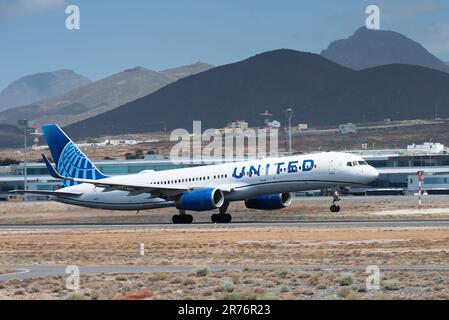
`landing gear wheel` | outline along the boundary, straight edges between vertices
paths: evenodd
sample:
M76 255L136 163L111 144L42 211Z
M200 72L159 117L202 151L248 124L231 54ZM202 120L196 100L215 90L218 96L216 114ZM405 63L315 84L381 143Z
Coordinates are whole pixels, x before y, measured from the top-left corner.
M214 223L230 223L232 219L232 216L229 214L213 214L211 217L211 221Z
M229 206L229 201L225 201L223 205L219 208L219 213L217 214L212 214L211 219L212 222L215 223L230 223L232 219L232 218L231 214L226 213L227 210Z
M191 215L185 214L182 214L178 215L174 215L172 218L172 222L175 224L191 224L193 221L193 216Z
M232 217L231 214L225 214L224 217L224 222L226 223L230 223L232 221Z
M333 204L330 208L330 211L334 213L340 212L340 206L334 205Z

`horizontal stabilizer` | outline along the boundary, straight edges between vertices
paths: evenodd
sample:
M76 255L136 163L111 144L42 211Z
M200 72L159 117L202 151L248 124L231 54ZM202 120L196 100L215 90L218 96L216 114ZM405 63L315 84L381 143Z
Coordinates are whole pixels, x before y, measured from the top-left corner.
M45 154L41 154L42 157L49 173L52 177L58 179L62 179L62 178L56 171Z

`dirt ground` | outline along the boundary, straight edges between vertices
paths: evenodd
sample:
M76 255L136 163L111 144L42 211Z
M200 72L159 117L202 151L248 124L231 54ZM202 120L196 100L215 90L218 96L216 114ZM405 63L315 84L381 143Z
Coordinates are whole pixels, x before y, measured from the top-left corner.
M449 299L449 271L386 271L382 273L381 289L368 292L365 287L366 275L364 271L355 271L348 275L337 271L312 270L308 271L289 270L288 266L303 265L354 265L358 266L379 265L428 265L447 266L449 259L449 227L305 227L285 226L232 228L228 226L215 226L211 224L209 228L133 228L112 230L58 229L0 230L0 265L33 264L80 265L176 265L209 266L218 265L267 266L280 265L279 269L259 271L248 269L229 271L209 271L206 275L156 272L140 274L81 276L81 291L75 293L64 288L65 278L59 277L19 281L0 282L0 299L243 299ZM448 197L430 197L425 208L418 211L412 197L370 197L366 198L349 198L342 201L348 210L338 216L327 213L326 198L298 198L288 210L266 213L251 212L238 205L232 208L236 219L256 220L337 219L410 219L423 218L440 219L449 217ZM153 222L169 220L174 212L171 208L138 215L127 213L90 210L54 203L1 203L0 208L0 223L27 222L90 222L107 221L111 222L140 221ZM145 243L146 256L139 256L140 243ZM198 216L206 221L210 213Z
M220 230L192 229L101 231L20 231L0 233L0 264L116 265L190 265L194 266L231 265L285 265L273 271L244 269L240 271L211 271L205 278L193 273L164 273L158 272L137 274L81 276L81 291L75 293L64 288L66 278L58 277L20 281L14 280L0 283L0 299L214 299L449 299L449 271L384 271L380 290L367 291L365 284L367 275L361 271L354 271L349 275L336 271L313 270L309 271L288 270L288 266L313 264L328 265L355 265L359 266L378 265L447 265L449 257L449 228L387 228L371 229L367 228L347 229L320 228L308 229L281 228L259 229L249 228L243 229L220 228ZM147 250L145 257L139 256L139 245L144 242ZM353 278L350 285L341 285L343 277Z
M0 299L47 299L88 300L122 299L130 300L149 299L212 299L239 300L314 299L348 299L352 300L373 299L380 300L403 299L436 299L445 300L449 299L449 272L419 271L389 271L380 273L380 287L372 289L366 286L367 274L363 271L350 272L326 271L300 271L283 268L281 269L256 271L249 269L238 271L210 271L205 275L195 272L184 274L159 272L139 274L101 274L81 277L79 291L72 291L65 288L65 277L59 277L20 281L16 280L0 283Z
M243 203L231 203L228 211L233 214L233 221L293 221L316 220L375 219L402 219L449 218L449 196L443 195L424 196L422 210L418 209L416 196L381 196L359 197L343 197L339 205L343 208L339 214L331 214L329 208L331 201L331 197L304 197L294 198L291 206L285 209L270 211L258 211L246 208ZM177 213L176 209L170 208L150 210L139 212L130 212L90 209L53 202L40 201L38 202L0 202L0 224L19 223L68 223L72 222L87 223L170 223L173 215ZM210 222L211 212L193 213L195 222Z
M248 228L240 229L221 227L214 229L211 225L211 229L165 229L131 230L68 230L0 231L0 264L49 264L112 265L116 264L145 265L290 265L315 264L343 265L398 264L410 265L419 264L447 264L449 257L449 228L330 228ZM142 258L139 254L139 247L143 242L148 253Z

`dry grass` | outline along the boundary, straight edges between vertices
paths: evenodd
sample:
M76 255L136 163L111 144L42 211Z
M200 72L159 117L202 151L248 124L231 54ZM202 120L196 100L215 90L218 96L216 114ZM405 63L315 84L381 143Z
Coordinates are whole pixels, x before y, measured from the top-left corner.
M447 264L449 256L449 228L392 228L378 229L360 228L356 229L336 228L307 229L278 227L268 228L229 228L224 227L215 229L161 229L109 231L58 230L50 231L0 231L0 264L6 265L17 264L33 264L37 261L41 264L109 264L196 265L262 265L339 264L375 265L390 264ZM142 242L148 250L145 256L139 256L139 247Z
M44 279L2 282L0 289L0 299L69 299L73 300L88 299L94 300L113 299L138 300L145 299L226 299L240 300L255 299L348 299L352 300L365 299L449 299L449 272L413 271L389 271L385 273L385 278L396 278L401 276L406 286L400 286L393 291L384 287L389 280L382 280L381 290L371 291L364 290L366 275L363 271L354 272L354 285L341 287L337 280L339 276L339 271L320 271L316 270L304 271L290 270L288 279L279 277L281 270L245 270L243 271L211 271L209 276L197 278L194 274L169 274L165 277L152 273L115 275L105 274L86 276L81 276L80 290L76 292L65 289L65 279L61 277L55 277ZM441 284L436 288L434 283L424 281L424 278L441 279ZM322 286L318 287L307 280L315 278L321 279ZM238 275L242 281L235 283L231 279ZM177 276L184 277L183 281L170 281ZM189 279L194 281L186 283ZM118 281L119 276L123 281Z

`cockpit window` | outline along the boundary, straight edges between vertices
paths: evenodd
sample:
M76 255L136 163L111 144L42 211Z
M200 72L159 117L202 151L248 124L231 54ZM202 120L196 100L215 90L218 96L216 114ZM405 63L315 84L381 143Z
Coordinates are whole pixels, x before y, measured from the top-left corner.
M360 165L365 166L366 166L369 164L365 161L349 161L348 163L347 161L347 166L352 167Z

